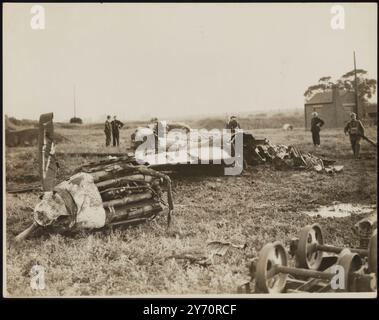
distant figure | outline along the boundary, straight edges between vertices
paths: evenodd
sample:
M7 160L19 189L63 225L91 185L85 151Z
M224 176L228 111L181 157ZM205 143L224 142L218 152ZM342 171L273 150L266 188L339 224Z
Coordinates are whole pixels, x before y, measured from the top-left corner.
M231 116L229 121L226 125L226 129L227 129L231 130L232 138L232 140L235 135L236 128L237 129L241 129L240 125L237 120L237 117L235 116Z
M154 117L156 118L152 118L151 121L153 124L153 130L155 141L155 150L158 154L159 141L159 138L164 138L167 129L167 125L165 121L159 121L158 118Z
M311 124L311 128L313 143L315 147L320 147L320 132L321 128L324 124L324 121L318 117L318 113L317 112L313 112L312 115Z
M119 128L120 130L123 126L123 123L115 118L117 117L115 116L114 115L114 119L111 123L113 139L113 146L119 146Z
M105 123L104 131L106 138L106 146L108 147L110 145L112 136L112 132L111 117L112 116L108 115L106 120Z
M362 122L356 118L356 114L355 113L351 113L351 119L347 124L344 129L344 131L345 135L349 134L352 149L355 159L359 158L360 146L360 141L362 136L364 136L364 128Z
M286 123L288 124L284 124L283 126L283 130L288 131L292 131L293 129L293 125Z
M231 132L231 156L235 156L235 139L236 131L237 129L241 129L240 125L237 120L237 117L235 116L231 116L229 121L226 125L226 129L229 129Z

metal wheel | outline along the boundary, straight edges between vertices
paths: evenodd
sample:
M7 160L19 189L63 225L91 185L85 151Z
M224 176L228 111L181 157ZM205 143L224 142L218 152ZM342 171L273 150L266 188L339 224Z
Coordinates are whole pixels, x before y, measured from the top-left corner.
M300 231L300 235L299 239L298 246L296 253L296 259L300 268L304 268L314 270L318 270L322 262L323 252L316 249L316 244L323 244L323 239L322 230L319 224L313 224L305 227Z
M369 249L368 264L370 274L372 272L376 274L377 274L377 230L375 230L374 233L371 238L369 244Z
M267 244L262 248L260 252L256 270L256 286L260 292L269 293L280 293L284 291L286 284L287 278L287 274L279 273L275 273L275 266L287 266L287 254L282 244L278 241Z
M361 268L362 264L361 258L360 258L358 254L354 253L351 253L349 249L344 249L340 254L340 255L337 261L337 265L339 265L343 267L344 271L344 289L341 289L341 291L348 292L352 292L356 291L355 288L355 284L352 278L353 277L353 273Z

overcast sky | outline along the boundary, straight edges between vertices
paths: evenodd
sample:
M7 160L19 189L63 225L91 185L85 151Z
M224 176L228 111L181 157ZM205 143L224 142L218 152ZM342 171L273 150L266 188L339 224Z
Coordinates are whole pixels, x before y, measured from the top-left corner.
M308 86L314 84L322 76L338 77L353 68L353 50L357 53L357 67L368 70L370 77L377 78L377 4L343 4L345 11L345 30L333 30L330 25L332 4L100 4L45 4L46 25L44 30L32 30L30 25L32 4L3 4L4 110L6 114L20 118L38 119L40 113L54 111L56 121L65 121L73 116L73 87L76 85L77 116L97 122L105 114L116 114L123 120L155 116L161 117L216 113L225 114L239 111L282 110L290 108L302 108L304 101L303 93Z

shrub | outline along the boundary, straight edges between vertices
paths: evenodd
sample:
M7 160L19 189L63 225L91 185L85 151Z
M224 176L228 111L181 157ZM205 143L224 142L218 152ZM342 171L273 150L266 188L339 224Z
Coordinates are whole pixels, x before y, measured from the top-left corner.
M82 119L77 117L74 117L70 119L70 123L75 124L81 124L83 123Z

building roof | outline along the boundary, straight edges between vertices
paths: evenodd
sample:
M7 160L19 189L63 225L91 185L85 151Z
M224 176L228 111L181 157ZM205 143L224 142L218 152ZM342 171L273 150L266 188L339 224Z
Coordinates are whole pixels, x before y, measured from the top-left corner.
M332 91L328 91L324 92L321 92L317 93L305 103L306 105L323 104L329 104L333 102L333 96Z
M305 105L327 104L329 104L333 102L333 92L334 91L330 90L329 91L321 92L317 93L313 96L307 101L306 101ZM354 91L340 90L339 91L339 95L341 99L342 104L348 104L355 105L355 95Z

